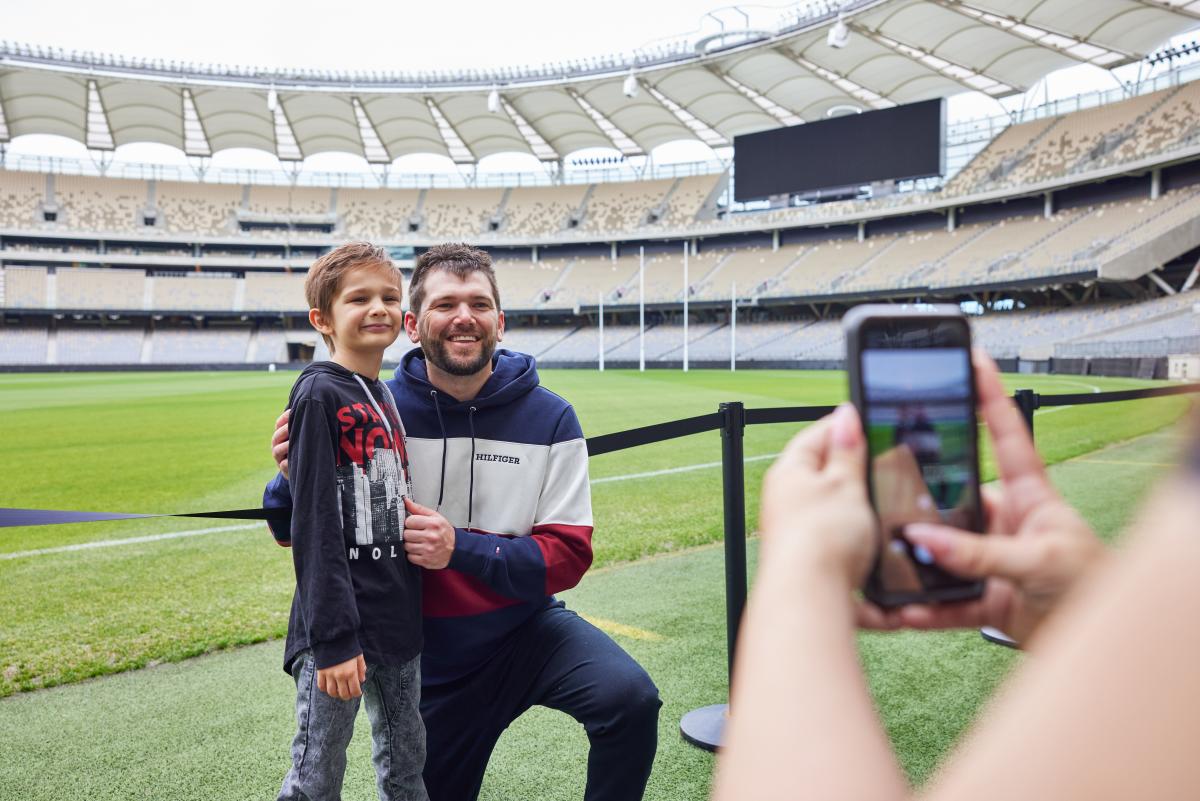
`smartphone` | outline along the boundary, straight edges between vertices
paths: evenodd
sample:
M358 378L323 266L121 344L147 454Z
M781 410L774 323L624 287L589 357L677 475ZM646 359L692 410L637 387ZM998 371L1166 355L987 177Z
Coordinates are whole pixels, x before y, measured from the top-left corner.
M951 602L980 597L984 582L960 578L939 568L925 548L915 546L904 537L904 526L916 522L938 522L974 532L983 532L977 445L976 393L970 355L970 329L966 318L956 306L905 306L871 304L854 307L842 320L847 339L847 361L851 398L860 415L868 447L867 482L881 540L876 560L863 588L866 598L885 608L914 603Z

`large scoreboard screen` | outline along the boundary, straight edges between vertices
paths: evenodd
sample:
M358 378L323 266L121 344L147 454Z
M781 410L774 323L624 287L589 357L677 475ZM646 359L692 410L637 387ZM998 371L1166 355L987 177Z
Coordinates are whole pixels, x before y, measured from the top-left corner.
M738 136L734 140L734 169L735 201L757 200L772 196L867 184L875 181L911 179L944 174L945 101L941 98L890 108Z

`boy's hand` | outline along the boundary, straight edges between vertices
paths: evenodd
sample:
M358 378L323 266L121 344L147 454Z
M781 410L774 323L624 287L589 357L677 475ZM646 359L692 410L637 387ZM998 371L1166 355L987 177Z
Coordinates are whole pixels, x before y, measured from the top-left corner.
M333 697L343 700L360 697L362 693L361 687L366 677L366 667L364 658L361 654L356 657L339 664L317 671L317 685L319 690Z
M276 421L276 428L271 441L271 447L272 457L284 478L289 478L288 470L289 431L288 426L290 409L286 409Z
M405 501L407 513L404 531L404 547L410 562L420 567L431 569L442 569L448 566L455 544L455 530L448 520L438 512L418 504L406 497Z

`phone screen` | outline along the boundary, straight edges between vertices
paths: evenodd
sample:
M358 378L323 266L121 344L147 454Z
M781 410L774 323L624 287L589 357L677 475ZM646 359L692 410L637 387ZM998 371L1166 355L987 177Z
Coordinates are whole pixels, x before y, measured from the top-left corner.
M883 538L879 561L871 580L873 594L889 597L957 597L955 589L977 588L977 582L956 577L939 568L925 548L915 547L904 538L904 526L916 522L937 522L977 532L981 528L974 396L969 351L969 335L965 321L955 319L882 321L864 326L860 366L864 418L870 457L870 490Z

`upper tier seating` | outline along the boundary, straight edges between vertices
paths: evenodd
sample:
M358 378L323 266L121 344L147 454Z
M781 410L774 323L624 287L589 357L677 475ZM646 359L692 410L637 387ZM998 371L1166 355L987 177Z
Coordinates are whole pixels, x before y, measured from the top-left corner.
M503 223L501 231L507 234L523 234L533 238L550 236L566 229L572 213L578 211L588 187L584 184L562 186L518 188L511 192L503 210Z
M0 227L19 229L33 229L45 225L39 211L44 203L46 195L47 176L43 174L4 170L0 170Z
M498 211L505 189L432 189L427 191L421 211L424 221L422 233L437 239L470 241L487 230L489 222Z
M55 180L55 199L60 210L57 223L60 227L99 232L138 232L146 229L140 217L147 206L147 185L141 181L116 180L84 176L58 175Z
M167 233L174 235L229 236L236 232L235 213L240 204L243 191L241 186L234 185L162 181L156 183L155 204L161 216L159 227Z

